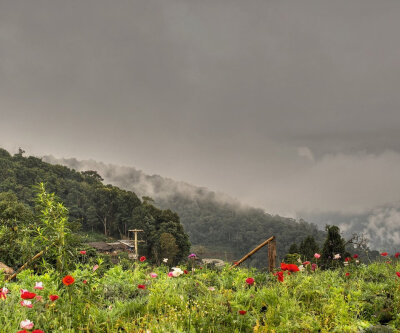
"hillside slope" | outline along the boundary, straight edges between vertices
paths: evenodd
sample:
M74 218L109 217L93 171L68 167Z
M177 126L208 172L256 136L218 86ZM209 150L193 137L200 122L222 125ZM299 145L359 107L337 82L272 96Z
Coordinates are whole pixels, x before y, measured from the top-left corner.
M61 164L80 171L87 170L95 170L104 178L106 182L134 192L141 196L149 196L155 201L155 205L162 209L170 209L177 212L194 248L208 256L214 256L230 260L237 259L270 236L274 234L277 238L278 257L282 258L287 252L291 244L302 240L308 235L313 235L319 243L324 237L324 233L315 226L302 220L298 221L280 216L267 214L262 210L246 206L224 194L216 193L206 189L156 175L148 175L143 172L132 167L109 165L91 160L87 161L79 161L75 159L57 159L51 156L45 156L43 160L55 164ZM249 264L261 267L266 265L266 249L252 257Z
M127 230L136 228L145 230L141 236L147 241L141 248L141 253L151 256L154 261L159 261L165 256L161 239L166 237L175 244L178 250L173 256L169 256L171 262L178 262L186 257L190 248L190 243L177 214L169 210L162 210L155 207L148 201L142 202L133 191L123 190L113 185L104 185L100 176L95 172L79 172L64 166L50 164L32 156L24 157L21 152L12 156L5 149L0 149L0 192L11 192L15 194L20 202L27 204L33 209L35 206L36 186L43 181L48 192L54 192L61 200L69 210L69 217L71 221L75 221L81 225L83 230L101 232L107 236L119 238L127 236Z

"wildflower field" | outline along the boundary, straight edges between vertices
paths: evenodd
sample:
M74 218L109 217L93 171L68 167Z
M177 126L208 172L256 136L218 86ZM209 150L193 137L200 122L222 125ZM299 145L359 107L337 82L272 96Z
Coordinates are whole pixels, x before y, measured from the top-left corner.
M183 266L171 268L165 263L157 267L150 265L143 257L141 262L131 263L129 267L118 265L107 269L100 264L94 266L81 264L73 271L62 275L51 269L41 275L35 275L31 269L20 273L15 281L6 283L0 275L0 318L1 332L33 332L37 333L70 332L373 332L374 326L383 325L385 331L398 331L400 327L400 264L396 260L377 262L367 265L355 263L353 259L345 267L322 271L307 262L300 268L296 265L281 265L281 270L274 274L251 269L226 267L219 269L204 266L193 268Z

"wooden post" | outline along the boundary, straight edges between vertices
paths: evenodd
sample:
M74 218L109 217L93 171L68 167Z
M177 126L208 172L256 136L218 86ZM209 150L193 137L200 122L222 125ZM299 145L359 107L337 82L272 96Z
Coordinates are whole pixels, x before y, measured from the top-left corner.
M268 266L269 272L273 272L276 266L276 239L273 239L268 245Z
M143 241L138 241L138 237L137 236L138 232L143 232L143 230L135 229L134 230L130 230L127 232L133 232L134 234L134 242L135 252L136 260L140 259L139 258L138 255L139 257L138 248L138 242L142 242Z
M259 245L247 254L232 266L231 265L231 269L239 265L248 258L270 242L275 240L275 237L273 236L271 237ZM276 258L276 249L275 251L275 256ZM274 265L275 263L275 259L274 260Z

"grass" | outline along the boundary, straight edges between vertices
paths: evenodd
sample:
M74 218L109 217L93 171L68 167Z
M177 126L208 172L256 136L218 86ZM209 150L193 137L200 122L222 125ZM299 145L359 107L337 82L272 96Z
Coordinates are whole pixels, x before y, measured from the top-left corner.
M62 276L51 270L42 275L36 275L29 269L19 274L17 281L4 284L0 276L0 285L9 288L7 299L0 300L0 313L1 333L18 332L22 320L29 319L35 324L34 329L40 329L47 333L60 332L240 332L362 332L375 325L384 325L396 331L400 330L400 280L395 273L400 270L400 264L379 262L367 266L351 264L347 267L329 271L315 271L307 270L284 276L284 282L279 282L276 276L251 269L236 268L232 270L226 267L220 271L205 267L174 277L168 277L169 267L165 265L156 268L146 262L133 264L129 267L115 266L107 270L93 270L91 266L81 265L74 271L69 273L76 281L70 286L63 285ZM32 299L33 308L21 307L20 289L27 289L42 296L42 300ZM44 290L34 290L35 282L43 282ZM48 299L50 294L57 294L60 298L53 302ZM255 278L255 284L251 286L245 282L248 277ZM157 273L157 278L150 278L150 272ZM138 284L144 284L147 288L139 289ZM238 312L242 310L247 312L242 315Z

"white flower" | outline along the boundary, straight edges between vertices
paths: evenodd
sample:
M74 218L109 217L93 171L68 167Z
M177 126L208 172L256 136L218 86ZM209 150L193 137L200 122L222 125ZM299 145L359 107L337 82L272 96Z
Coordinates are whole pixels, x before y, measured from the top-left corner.
M27 300L23 300L20 302L21 306L25 307L32 308L32 302Z
M299 271L304 271L305 269L303 265L299 265L299 267L298 265Z
M359 263L359 260L355 260L356 263Z
M8 294L7 293L9 292L8 288L4 287L0 289L0 293Z
M177 277L185 273L178 267L173 267L172 270L173 270L172 275L175 277Z
M213 291L215 291L215 288L213 287L209 287L208 290Z
M297 260L297 262L302 263L302 261L299 257Z
M42 290L43 288L43 283L41 282L36 282L34 289Z
M340 254L335 254L333 259L340 259L341 258Z
M164 258L163 261L165 263L169 262L168 261L168 258Z
M34 324L30 320L26 319L27 320L22 320L20 324L20 328L24 329L28 329L29 330L33 328Z
M346 261L344 262L344 266L348 266L349 263Z

